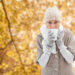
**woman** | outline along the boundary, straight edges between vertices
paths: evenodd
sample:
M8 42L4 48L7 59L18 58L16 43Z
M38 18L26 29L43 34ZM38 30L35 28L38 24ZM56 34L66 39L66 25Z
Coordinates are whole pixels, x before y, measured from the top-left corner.
M44 18L44 25L41 26L40 30L40 34L37 35L36 43L37 49L37 56L36 63L42 67L41 75L74 75L73 69L72 67L72 63L75 59L75 41L74 36L72 32L72 31L69 30L63 27L63 25L61 23L61 14L57 7L53 6L55 7L48 8L45 13Z

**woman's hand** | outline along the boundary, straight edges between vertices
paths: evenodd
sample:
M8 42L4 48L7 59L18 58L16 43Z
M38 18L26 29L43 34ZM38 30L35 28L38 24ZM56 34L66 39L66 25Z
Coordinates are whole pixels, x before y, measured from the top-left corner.
M48 34L47 38L49 42L50 41L55 41L55 37L56 38L53 32L51 31L49 31Z
M49 53L51 53L54 48L56 48L55 42L55 38L54 33L50 31L49 33L48 31L48 35L46 40L45 38L42 42L44 52Z
M64 31L59 31L58 34L56 42L59 49L61 49L64 45L63 39L64 35Z
M42 44L44 47L45 45L47 49L50 49L53 45L55 41L55 37L53 33L54 32L49 32L46 40L45 38L42 42Z

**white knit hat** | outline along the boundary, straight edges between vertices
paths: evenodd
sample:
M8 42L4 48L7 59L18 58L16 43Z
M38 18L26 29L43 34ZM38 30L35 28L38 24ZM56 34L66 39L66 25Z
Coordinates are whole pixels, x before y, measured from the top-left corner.
M44 15L44 21L43 19L44 23L45 23L51 20L54 20L61 21L61 13L57 7L55 6L48 8L47 9Z

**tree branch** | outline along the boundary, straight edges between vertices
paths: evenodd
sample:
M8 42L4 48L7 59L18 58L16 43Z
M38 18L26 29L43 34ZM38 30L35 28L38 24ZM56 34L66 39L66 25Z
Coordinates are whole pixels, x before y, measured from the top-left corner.
M3 0L1 0L1 4L2 2L3 9L5 13L6 18L8 22L8 27L11 38L11 39L16 50L17 55L18 54L20 62L24 71L24 74L27 75L27 71L26 73L22 60L20 56L20 54L18 50L14 41L13 36L11 30L10 22L8 18L8 17L5 6Z

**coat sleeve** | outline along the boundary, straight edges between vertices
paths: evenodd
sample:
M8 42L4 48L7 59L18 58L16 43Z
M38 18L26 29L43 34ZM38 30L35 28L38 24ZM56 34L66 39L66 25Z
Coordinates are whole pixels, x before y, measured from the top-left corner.
M70 33L68 41L67 49L71 52L74 57L73 62L75 59L75 40L74 35L72 31L70 31Z
M41 44L42 39L40 35L37 35L36 41L37 53L36 64L40 65L38 61L38 60L41 56L43 54L43 50L42 43Z

